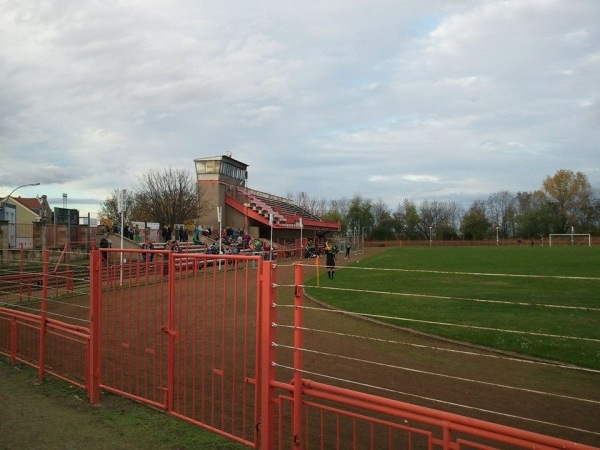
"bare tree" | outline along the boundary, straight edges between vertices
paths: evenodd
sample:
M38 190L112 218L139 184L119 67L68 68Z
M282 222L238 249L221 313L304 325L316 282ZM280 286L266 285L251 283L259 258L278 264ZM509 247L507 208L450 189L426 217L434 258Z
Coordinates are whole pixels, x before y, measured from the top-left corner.
M312 208L311 212L317 216L320 217L324 215L327 211L327 202L326 198L319 198L315 197L311 202Z
M309 194L303 191L295 194L289 193L287 195L288 200L300 207L307 210L309 209L310 202L310 198Z
M167 224L186 223L194 221L206 211L207 206L203 200L204 192L199 186L194 176L188 171L169 168L161 171L150 171L139 179L140 183L135 192L136 199L135 208L132 212L132 216L137 220Z
M449 204L435 200L431 201L423 201L419 208L420 223L417 225L424 237L429 237L431 232L432 232L439 236L447 233L449 228L452 228L452 216Z
M350 205L350 201L348 198L344 197L340 199L331 200L330 203L330 211L334 211L338 213L343 217L347 215Z
M488 219L493 226L499 227L502 236L509 237L513 236L514 226L514 219L516 204L516 196L507 191L500 191L489 196L486 203L486 210L488 214Z
M390 209L386 203L380 198L376 202L372 204L373 225L378 226L382 221L390 218L391 214Z
M109 225L120 223L121 219L121 216L118 209L118 199L121 189L114 189L112 195L100 204L101 209L98 214L99 218L102 223L111 224ZM123 215L124 222L129 222L131 219L132 211L136 209L136 195L129 190L126 190L125 201L125 209Z

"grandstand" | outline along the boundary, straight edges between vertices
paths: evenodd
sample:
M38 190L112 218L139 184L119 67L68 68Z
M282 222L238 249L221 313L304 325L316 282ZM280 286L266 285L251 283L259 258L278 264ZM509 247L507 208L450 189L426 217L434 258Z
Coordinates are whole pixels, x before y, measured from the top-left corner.
M248 165L227 155L194 159L198 183L208 207L206 213L199 219L202 225L217 229L222 226L246 229L253 237L270 238L272 231L274 241L288 241L302 238L322 237L339 232L341 226L340 222L331 222L325 221L303 208L283 197L247 188ZM218 220L217 208L221 208L221 224Z

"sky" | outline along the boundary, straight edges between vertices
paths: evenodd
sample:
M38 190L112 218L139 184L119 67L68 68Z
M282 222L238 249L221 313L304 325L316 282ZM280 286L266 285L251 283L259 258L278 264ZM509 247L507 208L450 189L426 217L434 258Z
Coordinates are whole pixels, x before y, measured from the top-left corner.
M96 218L101 204L117 189L135 189L144 174L169 168L188 170L195 178L194 159L227 154L249 165L248 187L283 197L301 192L320 199L362 198L385 202L394 211L403 200L457 202L465 207L500 191L529 192L542 188L543 180L561 170L583 171L594 188L600 187L600 0L307 0L303 1L97 0L0 1L0 197L22 184L40 182L40 186L20 188L14 195L28 197L47 195L52 207L62 207L67 193L67 206Z

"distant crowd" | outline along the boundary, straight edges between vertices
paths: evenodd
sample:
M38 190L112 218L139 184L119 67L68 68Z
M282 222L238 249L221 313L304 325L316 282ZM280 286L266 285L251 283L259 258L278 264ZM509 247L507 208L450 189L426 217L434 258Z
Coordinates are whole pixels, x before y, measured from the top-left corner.
M226 227L221 230L221 235L210 227L199 225L195 226L191 235L185 226L173 227L169 225L164 225L157 236L156 242L136 225L129 223L123 227L123 237L133 240L144 249L165 249L178 252L186 251L190 251L190 245L196 246L192 251L210 254L261 254L266 259L275 259L275 254L269 240L251 236L244 228ZM336 244L325 241L324 245L320 242L317 246L309 239L304 250L304 258L310 258L319 256L323 253L330 258L335 258L339 250ZM117 223L112 231L117 234L121 234L121 226ZM350 256L350 245L346 244L346 259ZM334 259L329 261L328 267L334 266ZM107 226L106 232L111 231Z
M241 228L229 227L222 229L221 236L208 226L196 225L191 236L191 245L204 246L204 252L210 254L219 254L219 246L222 254L239 254L240 252L267 253L271 250L270 241L252 237L248 232ZM112 231L136 242L146 249L164 248L177 252L181 252L181 243L190 244L190 233L185 226L174 227L165 224L160 231L159 238L160 246L150 237L146 236L145 230L140 230L138 226L128 223L123 228L118 224L113 226ZM106 232L111 231L107 226Z

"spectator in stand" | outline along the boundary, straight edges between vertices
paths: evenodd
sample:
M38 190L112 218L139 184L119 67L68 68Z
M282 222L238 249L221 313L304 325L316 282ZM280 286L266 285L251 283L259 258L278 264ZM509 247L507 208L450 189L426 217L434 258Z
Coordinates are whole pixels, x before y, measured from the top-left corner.
M234 254L234 253L231 246L228 245L223 248L224 251L223 252L226 256L230 256ZM230 258L226 257L227 265L233 267L234 262L234 258Z
M152 262L153 260L153 253L149 252L145 253L142 253L142 261L144 262L149 261L147 262ZM144 249L148 249L152 250L154 247L152 239L148 239L140 246Z
M259 240L261 239L256 239L256 241L254 243L254 254L257 255L263 255L262 251L263 247L262 242Z
M179 241L182 242L187 242L188 240L188 233L186 228L182 225L179 230Z
M248 249L250 245L252 239L249 233L245 232L243 236L243 247L244 249Z
M163 227L161 234L163 241L163 242L167 243L170 239L169 227L165 224Z
M202 244L202 240L201 242L199 234L194 234L192 240L193 240L193 244L197 245L201 245Z
M169 244L167 249L172 251L176 253L180 253L181 251L181 249L179 245L176 240L171 240Z

